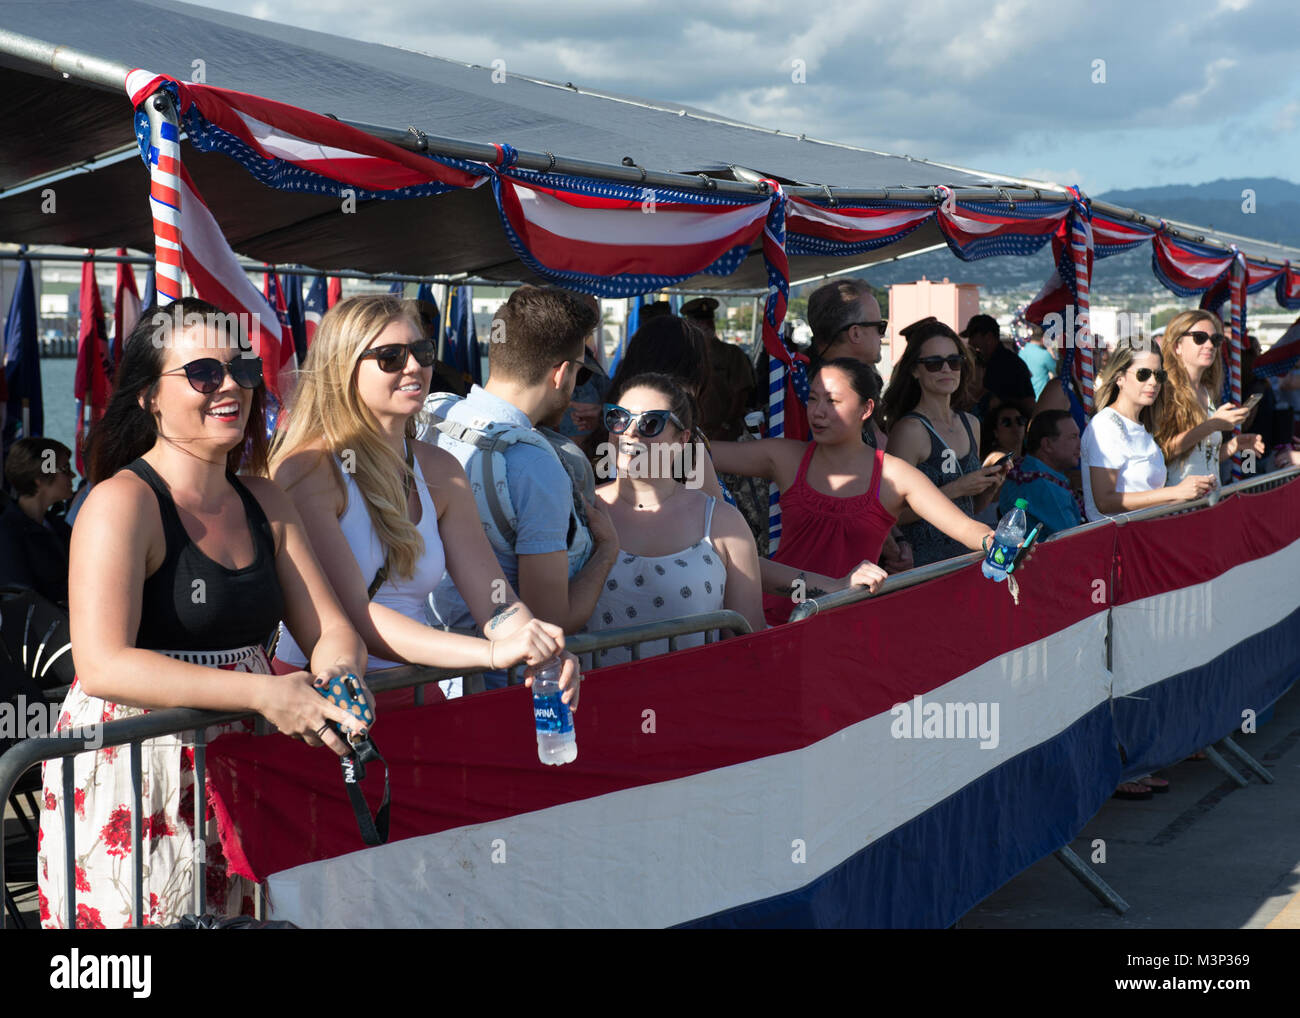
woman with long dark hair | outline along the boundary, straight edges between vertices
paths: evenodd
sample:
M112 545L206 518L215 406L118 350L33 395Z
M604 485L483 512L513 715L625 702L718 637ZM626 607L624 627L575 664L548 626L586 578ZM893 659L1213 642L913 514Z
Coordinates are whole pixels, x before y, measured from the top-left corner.
M971 414L955 409L954 398L966 389L975 366L969 349L950 327L930 316L900 331L907 343L882 400L884 427L888 435L887 452L920 470L965 515L972 518L994 499L1010 465L982 467L980 459L980 422ZM967 546L905 508L900 517L900 533L912 548L916 567L963 554Z
M729 608L742 613L754 631L764 628L759 563L754 541L739 511L711 495L685 485L687 458L702 447L694 442L695 408L684 389L669 375L649 373L630 377L621 388L611 389L603 423L618 437L618 477L596 490L617 530L620 550L587 627L592 632ZM630 660L630 652L620 647L594 653L597 667ZM643 644L641 657L668 652L667 639ZM703 645L704 633L677 638L680 648Z
M873 413L880 393L873 371L861 362L843 357L819 365L811 378L808 411L812 443L776 438L744 443L714 443L714 456L721 469L774 481L781 490L782 536L775 556L760 561L766 619L772 626L787 621L796 601L859 584L874 590L887 574L875 564L892 524L906 508L970 550L980 549L992 530L962 514L919 470L902 460L863 443L862 429Z
M77 676L64 704L60 728L92 725L170 707L258 712L282 733L344 756L348 748L331 725L360 730L350 715L317 694L315 687L346 673L364 675L365 649L339 607L288 497L267 479L235 475L236 470L266 468L263 369L234 318L199 300L190 297L145 315L124 343L115 392L90 438L91 491L74 527L70 561L70 619ZM63 760L46 763L38 874L42 923L62 927L67 912L63 822L69 811L76 833L76 926L119 928L133 919L129 865L132 789L127 754L112 748L73 757L76 803L63 801ZM195 839L207 845L208 905L214 913L235 913L251 908L250 886L227 871L215 820L195 832L193 753L175 735L147 741L143 745L144 924L167 924L192 909ZM310 670L272 676L263 646L280 618L313 652Z

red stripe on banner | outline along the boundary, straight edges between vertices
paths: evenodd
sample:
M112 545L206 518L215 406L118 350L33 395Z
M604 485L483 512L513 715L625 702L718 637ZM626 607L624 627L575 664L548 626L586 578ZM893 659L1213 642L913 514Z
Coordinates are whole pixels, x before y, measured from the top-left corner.
M160 152L157 158L157 164L159 171L174 176L179 175L180 169L180 161L173 157Z
M762 233L763 221L761 217L742 229L718 239L696 243L685 242L674 245L638 245L634 231L627 231L627 241L620 243L602 243L576 240L544 229L528 220L511 188L505 186L500 190L503 208L513 227L532 256L552 270L577 272L606 276L625 274L652 274L672 276L694 275L706 268L735 247L752 243ZM656 215L670 215L660 207ZM703 211L699 206L690 211ZM735 210L725 206L727 212Z
M973 564L950 576L792 624L717 645L597 671L584 682L581 709L576 717L579 751L576 762L556 769L538 763L528 693L521 688L484 693L437 705L386 713L374 725L375 740L389 762L392 785L391 841L401 840L674 779L802 748L923 694L1011 650L1034 643L1105 609L1095 600L1091 561L1108 569L1117 528L1105 526L1042 545L1020 577L1020 607ZM208 755L211 784L235 817L239 836L225 850L257 877L364 847L334 757L279 736L227 735L212 742ZM377 803L383 781L376 771L367 777L369 802ZM889 781L887 774L863 779Z
M333 119L283 103L236 91L177 81L181 92L183 113L193 104L208 121L239 138L261 153L266 152L234 110L239 110L285 133L310 142L356 153L358 157L323 161L293 162L299 165L310 165L332 178L370 190L387 190L435 181L460 187L476 187L487 179L449 166L437 160L416 154L371 136Z
M1296 479L1266 492L1233 495L1211 508L1203 508L1181 515L1127 523L1118 529L1116 603L1127 603L1209 581L1241 563L1272 555L1300 538L1300 515L1294 510L1300 487Z
M151 184L150 193L153 199L171 208L176 209L180 207L180 200L177 190L155 179Z
M639 198L629 200L569 191L557 188L542 186L530 180L522 179L507 169L501 173L502 179L512 187L519 187L547 195L565 204L575 208L611 211L641 211L643 199ZM734 211L738 208L754 206L754 202L737 201L731 204L713 204L705 205L681 202L672 202L659 199L655 188L644 186L645 191L655 194L655 212L664 211L707 212L712 211L725 212ZM625 186L636 187L635 183L628 182Z
M157 218L153 219L154 227L155 241L160 239L171 243L177 245L181 244L181 235L179 230L175 225L167 223ZM162 246L162 251L172 250Z

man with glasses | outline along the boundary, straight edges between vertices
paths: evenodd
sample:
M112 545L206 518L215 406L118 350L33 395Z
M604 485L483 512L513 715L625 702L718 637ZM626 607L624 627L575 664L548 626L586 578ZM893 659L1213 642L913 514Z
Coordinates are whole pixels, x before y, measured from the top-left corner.
M1032 417L1036 398L1032 379L1028 365L1001 341L999 324L991 315L975 314L960 335L966 340L983 368L983 391L971 394L976 400L974 412L983 424L991 396L996 396L1003 404L1015 404L1027 419Z
M510 584L535 616L575 633L585 626L617 555L617 536L604 510L576 498L571 480L555 450L535 426L555 419L567 407L579 378L584 375L584 340L597 325L596 312L581 297L554 286L523 286L514 292L494 316L489 355L489 378L461 401L445 394L432 394L424 405L435 421L427 438L454 455L466 470L486 534ZM473 627L473 618L453 583L446 576L429 599L434 622L450 628ZM504 684L504 676L487 676L488 688Z

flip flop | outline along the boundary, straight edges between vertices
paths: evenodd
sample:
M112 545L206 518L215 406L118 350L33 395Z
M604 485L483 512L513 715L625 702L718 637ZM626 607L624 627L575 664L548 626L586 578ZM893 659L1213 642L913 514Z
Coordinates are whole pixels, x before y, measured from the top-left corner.
M1167 793L1170 789L1170 784L1167 780L1152 776L1147 776L1139 779L1136 783L1144 785L1152 791L1156 793Z
M1118 799L1142 801L1151 799L1153 795L1152 789L1138 782L1127 782L1119 784L1111 797Z

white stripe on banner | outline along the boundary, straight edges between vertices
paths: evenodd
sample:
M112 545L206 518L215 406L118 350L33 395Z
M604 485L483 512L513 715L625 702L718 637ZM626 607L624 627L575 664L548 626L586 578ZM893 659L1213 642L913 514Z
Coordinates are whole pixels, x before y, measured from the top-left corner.
M245 123L254 139L268 155L293 162L313 162L337 159L348 160L373 160L375 157L345 149L328 146L293 135L266 123L242 111L231 107L232 111Z
M768 215L768 204L760 203L725 212L647 212L638 207L625 211L576 207L527 187L513 186L523 212L529 222L549 232L577 242L598 244L678 247L709 242L729 237Z
M258 314L261 327L279 342L282 338L278 317L261 292L250 280L236 260L219 226L206 206L182 180L178 183L182 192L182 236L186 247L208 273L238 301L241 309ZM277 369L268 358L267 373Z
M1114 696L1128 695L1160 681L1204 665L1238 643L1275 625L1300 607L1300 595L1294 579L1300 571L1300 540L1270 555L1238 565L1210 581L1113 608Z
M369 849L274 874L268 879L275 915L307 927L664 927L798 889L1008 760L1058 735L1109 697L1103 650L1105 612L978 667L924 697L923 704L982 703L998 744L982 749L978 738L894 738L890 728L899 720L890 711L865 720L808 747L704 773ZM806 863L794 861L798 839L805 843Z
M886 233L895 232L933 215L934 208L916 209L901 209L874 216L855 216L813 205L807 205L791 202L787 208L787 229L800 220L828 225L832 227Z

